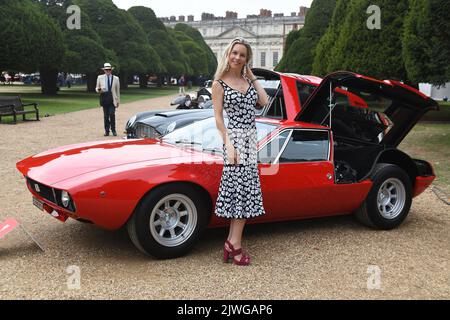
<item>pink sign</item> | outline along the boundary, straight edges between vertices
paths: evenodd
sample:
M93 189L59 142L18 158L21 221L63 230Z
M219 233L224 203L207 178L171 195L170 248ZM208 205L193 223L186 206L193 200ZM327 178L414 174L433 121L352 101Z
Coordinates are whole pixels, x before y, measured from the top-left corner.
M8 218L2 223L0 223L0 239L4 237L5 235L9 233L16 228L19 224L17 220L13 218Z

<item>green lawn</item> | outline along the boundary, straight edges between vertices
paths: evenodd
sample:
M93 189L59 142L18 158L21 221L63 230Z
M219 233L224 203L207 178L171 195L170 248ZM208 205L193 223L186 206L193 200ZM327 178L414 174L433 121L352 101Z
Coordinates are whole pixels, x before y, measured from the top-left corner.
M403 150L412 157L425 160L429 162L433 165L437 177L435 181L435 184L450 193L450 123L418 123L399 146L399 149Z
M450 122L450 102L441 102L443 101L439 102L440 107L440 111L430 111L425 114L422 119L422 121L445 121Z
M86 109L95 108L99 106L99 95L96 93L87 93L85 86L75 86L70 89L62 88L56 96L45 96L40 93L40 87L36 86L19 86L0 86L0 96L21 95L23 103L28 103L35 102L39 103L40 115L42 116L73 112ZM172 87L154 88L141 89L137 86L130 86L129 88L121 91L121 104L125 103L158 97L168 95L172 95L178 93L177 88ZM12 121L12 117L2 117L2 123L7 123Z

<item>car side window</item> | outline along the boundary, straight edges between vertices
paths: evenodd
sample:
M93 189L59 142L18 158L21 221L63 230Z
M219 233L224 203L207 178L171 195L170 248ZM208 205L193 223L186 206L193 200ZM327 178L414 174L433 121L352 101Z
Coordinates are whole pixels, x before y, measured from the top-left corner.
M329 135L327 130L294 130L284 151L279 160L280 163L284 163L316 161L328 161L329 145Z
M279 92L277 96L272 102L265 115L263 115L264 117L280 119L286 119L286 112L284 102L283 93Z
M273 163L279 154L284 145L286 140L290 133L290 130L287 130L280 133L261 149L258 153L258 162L260 163L264 163L268 164Z
M315 86L307 84L297 81L297 87L300 104L302 107L306 101L311 94L316 88Z

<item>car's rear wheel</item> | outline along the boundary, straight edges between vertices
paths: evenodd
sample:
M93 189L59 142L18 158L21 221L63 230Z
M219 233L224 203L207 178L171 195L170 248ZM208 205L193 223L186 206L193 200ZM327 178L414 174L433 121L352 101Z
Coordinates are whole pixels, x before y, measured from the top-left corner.
M392 229L400 225L408 215L412 200L412 188L410 179L406 172L396 165L382 163L377 165L372 176L373 186L366 199L355 213L356 218L361 222L366 225L373 228L387 230Z
M154 257L166 259L179 257L189 252L193 247L199 238L207 223L207 219L208 211L204 200L199 193L195 189L188 185L176 184L172 184L159 187L146 195L137 208L127 224L127 230L132 241L137 248L144 253Z

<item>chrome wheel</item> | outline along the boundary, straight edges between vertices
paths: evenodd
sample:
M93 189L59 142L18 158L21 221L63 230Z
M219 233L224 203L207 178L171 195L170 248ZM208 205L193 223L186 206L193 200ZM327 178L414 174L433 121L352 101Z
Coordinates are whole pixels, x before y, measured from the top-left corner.
M405 205L406 199L406 193L405 188L403 184L399 179L395 178L390 178L385 181L381 186L378 192L377 197L377 206L380 213L383 218L390 220L394 219L399 216L403 209Z
M153 238L160 244L167 247L174 247L182 244L187 241L194 231L197 224L197 210L192 200L187 196L180 194L170 194L159 201L151 212L150 219L150 231Z

